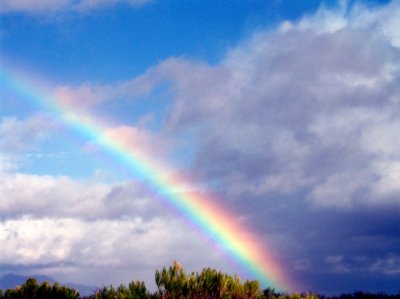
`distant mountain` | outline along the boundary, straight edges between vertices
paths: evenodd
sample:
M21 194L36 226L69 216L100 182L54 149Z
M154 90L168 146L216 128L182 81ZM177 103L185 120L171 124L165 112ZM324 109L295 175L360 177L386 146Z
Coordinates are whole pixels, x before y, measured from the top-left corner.
M54 284L55 280L54 279L48 276L43 275L23 276L10 273L8 274L3 275L5 276L0 277L0 289L4 290L7 289L13 289L17 286L22 285L28 278L33 277L37 280L40 285L43 281L47 281Z
M79 291L79 292L82 297L92 295L95 291L99 289L98 287L89 286L75 283L70 283L66 282L68 283L59 283L67 287L74 288L74 289Z
M33 277L37 280L39 284L46 281L52 284L57 281L53 278L45 275L38 275L24 276L10 273L0 277L0 289L4 290L8 289L12 289L25 283L28 278ZM78 290L81 296L87 296L94 293L97 288L95 287L80 284L72 283L65 283L58 281L59 284L68 287Z

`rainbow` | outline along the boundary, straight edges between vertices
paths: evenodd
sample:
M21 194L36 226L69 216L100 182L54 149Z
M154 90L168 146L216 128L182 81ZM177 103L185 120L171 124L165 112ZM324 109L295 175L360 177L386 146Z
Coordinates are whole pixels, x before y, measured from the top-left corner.
M272 287L282 290L289 290L292 285L287 275L269 250L263 246L257 236L250 231L244 224L239 222L235 216L228 211L226 206L219 205L218 200L207 195L185 189L189 184L187 180L181 177L168 175L168 171L162 166L151 160L145 153L140 151L140 147L128 145L115 136L106 133L108 128L104 124L84 113L79 113L72 108L60 103L56 96L40 83L23 75L19 72L1 67L0 72L0 84L44 109L60 120L82 137L98 144L110 155L121 164L128 167L139 178L145 181L147 186L160 195L164 201L178 211L216 244L222 247L231 258L255 279L258 279L263 287Z

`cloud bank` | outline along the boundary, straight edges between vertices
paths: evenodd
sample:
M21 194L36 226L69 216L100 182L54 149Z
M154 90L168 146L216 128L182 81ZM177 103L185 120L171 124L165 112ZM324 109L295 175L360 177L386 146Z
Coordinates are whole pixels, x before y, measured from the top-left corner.
M193 168L205 180L218 180L223 188L235 196L246 193L255 194L282 193L307 191L306 200L316 207L352 208L362 205L399 205L398 165L400 144L398 140L399 68L400 56L398 43L399 35L393 30L399 15L399 3L393 3L388 6L373 10L357 5L348 12L345 7L337 11L329 11L322 8L313 16L294 23L284 22L277 31L260 32L230 51L220 64L213 66L178 58L165 61L136 80L155 85L164 80L171 81L177 99L165 126L172 132L188 131L201 132L201 142Z

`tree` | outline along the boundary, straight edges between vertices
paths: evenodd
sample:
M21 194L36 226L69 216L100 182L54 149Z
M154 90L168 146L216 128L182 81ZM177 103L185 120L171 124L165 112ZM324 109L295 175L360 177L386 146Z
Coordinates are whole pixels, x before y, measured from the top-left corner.
M39 286L35 278L30 278L21 286L21 290L22 298L27 299L33 299L37 297L37 292L39 288Z
M40 299L50 299L51 297L51 293L52 287L49 282L45 281L40 286L37 291L37 297Z
M128 298L135 299L145 299L149 297L148 294L148 292L145 286L145 283L142 281L137 280L136 282L132 282L128 285L130 297Z
M172 267L171 265L168 269L164 267L161 271L156 270L155 279L156 283L159 293L163 299L178 299L182 298L187 295L186 293L188 289L187 286L187 276L182 267L178 262L174 261Z
M258 281L251 281L247 280L242 283L237 275L233 277L211 268L204 268L200 274L196 273L186 274L181 265L175 261L168 269L164 267L161 271L156 270L155 279L158 289L158 295L164 299L180 299L184 298L191 299L251 299L261 298L262 295Z
M269 287L263 290L263 295L265 299L274 299L280 296L280 294L276 292L276 289L275 288L271 288Z

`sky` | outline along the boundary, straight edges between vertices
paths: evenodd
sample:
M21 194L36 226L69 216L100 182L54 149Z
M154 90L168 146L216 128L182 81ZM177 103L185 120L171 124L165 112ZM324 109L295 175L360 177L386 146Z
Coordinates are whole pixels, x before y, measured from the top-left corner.
M254 0L250 1L118 0L0 0L0 273L46 274L60 280L98 286L143 279L149 288L154 288L154 271L178 260L188 272L210 267L246 278L257 279L256 273L206 228L212 226L210 218L203 227L168 196L165 188L187 201L189 193L201 194L200 200L216 203L214 219L217 224L228 214L238 230L226 234L236 240L241 232L251 235L265 256L272 257L289 289L334 294L359 290L378 292L397 292L400 288L400 18L400 1L328 1ZM157 184L158 176L167 181L173 183ZM140 171L140 162L145 162L144 171ZM107 137L112 146L101 141ZM77 116L72 121L68 113Z

